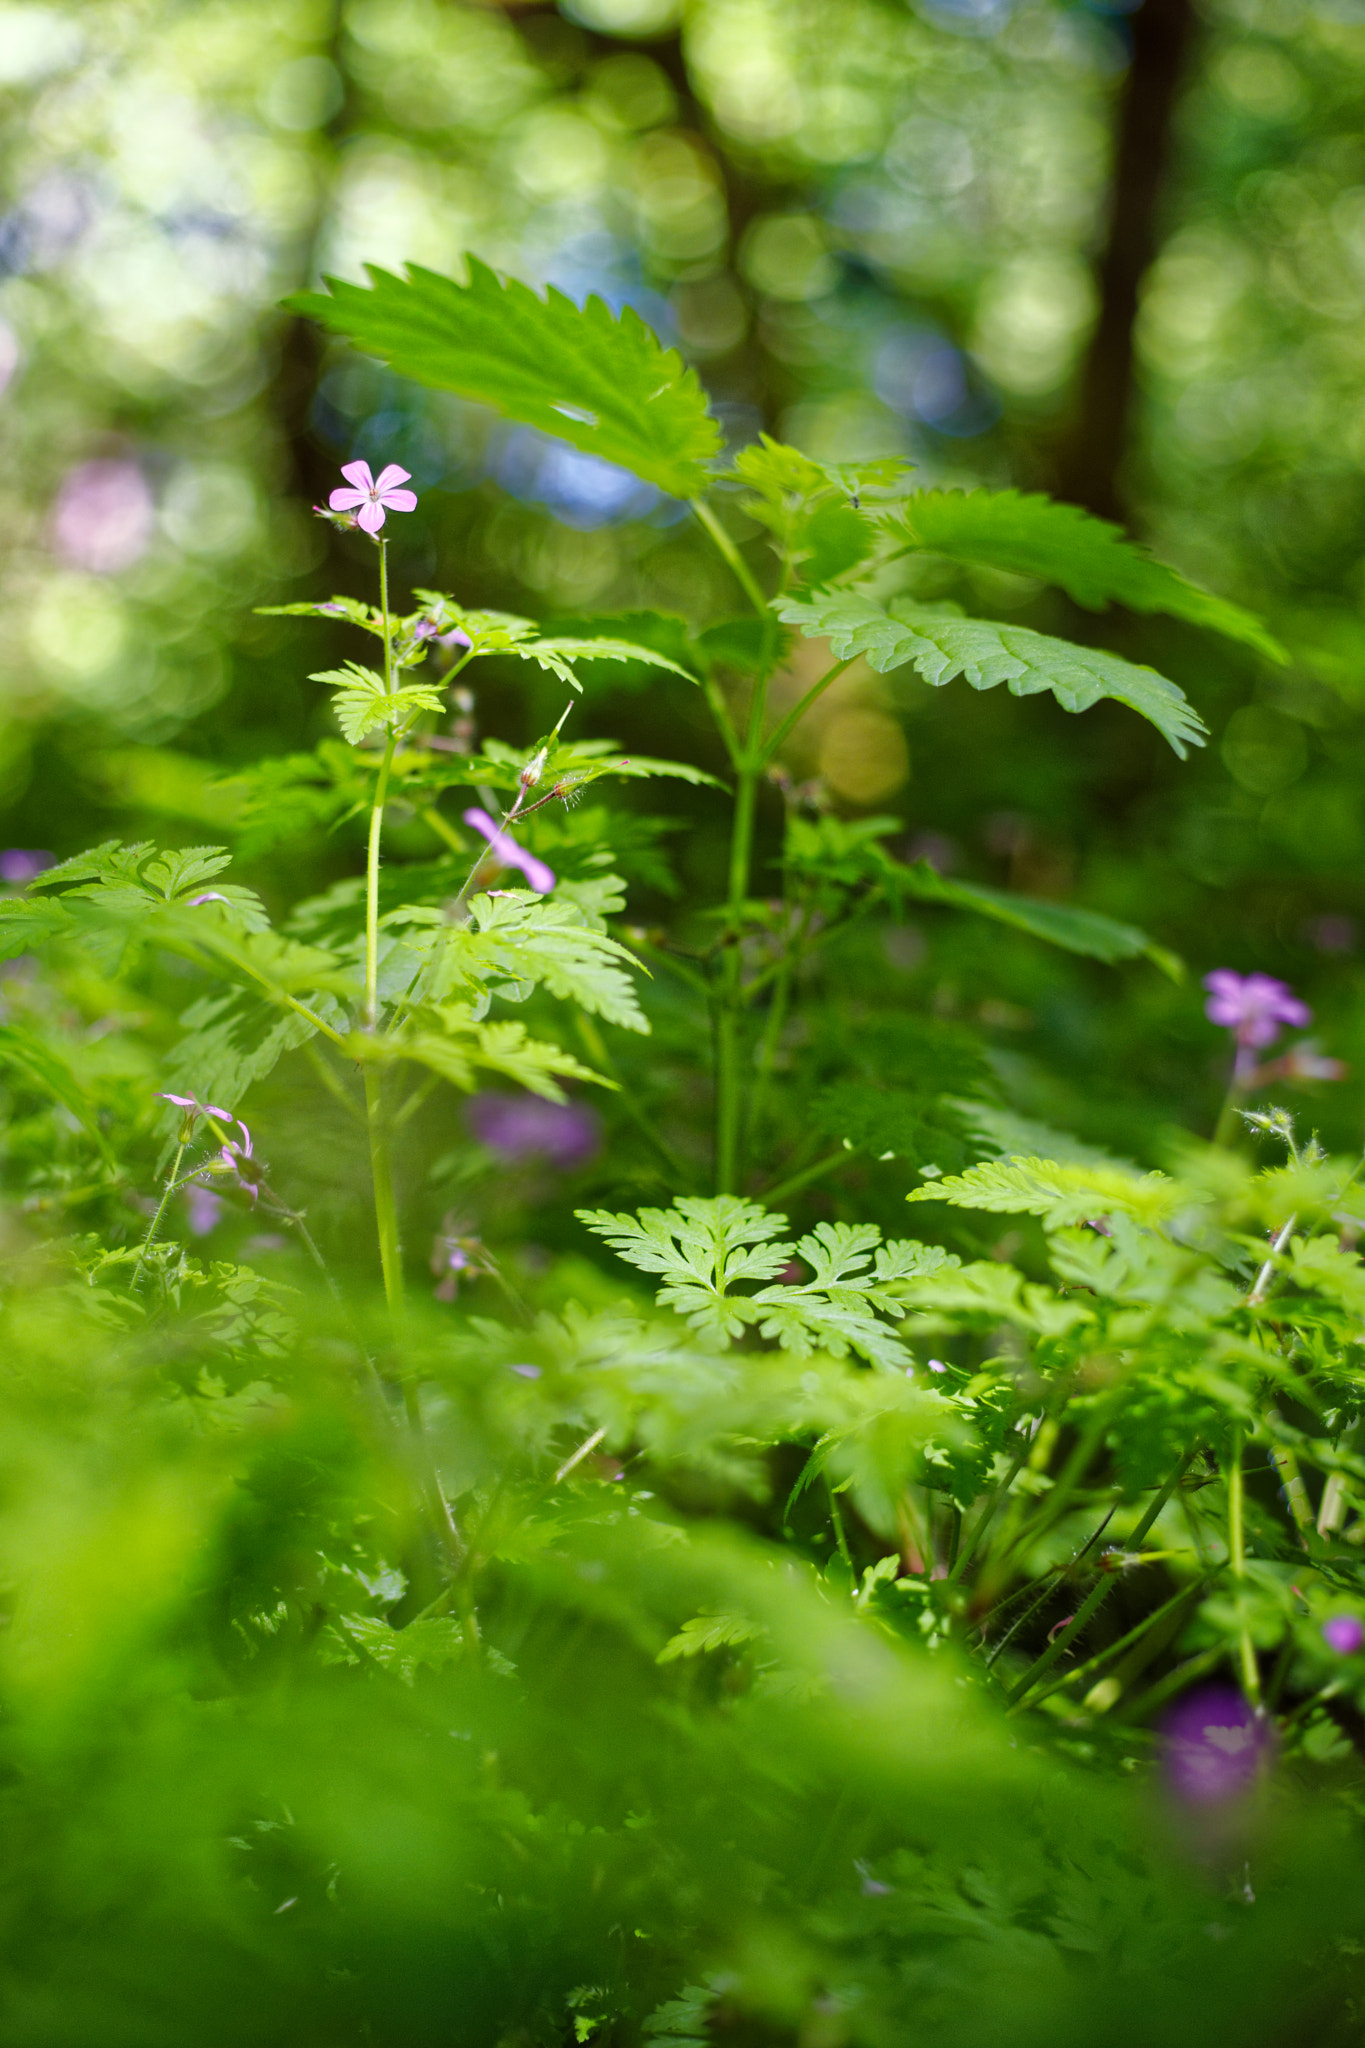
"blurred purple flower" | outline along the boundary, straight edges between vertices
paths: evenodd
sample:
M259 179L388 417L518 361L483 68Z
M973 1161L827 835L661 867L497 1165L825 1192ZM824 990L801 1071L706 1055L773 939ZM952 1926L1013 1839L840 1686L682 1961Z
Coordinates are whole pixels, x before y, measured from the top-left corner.
M481 808L471 807L463 813L464 822L471 826L488 840L490 852L501 864L521 870L532 889L541 894L549 893L555 886L555 873L542 861L527 852Z
M1227 1687L1210 1687L1199 1690L1174 1706L1164 1725L1166 1776L1179 1801L1197 1807L1223 1804L1248 1791L1255 1779L1269 1741L1268 1728L1240 1694Z
M70 470L59 488L52 519L52 535L56 551L68 565L98 574L113 574L133 566L147 550L153 531L154 505L151 490L138 464L128 458L91 460Z
M1204 1012L1210 1022L1234 1031L1238 1048L1236 1066L1238 1078L1248 1079L1254 1067L1253 1049L1271 1045L1286 1024L1301 1028L1312 1022L1312 1012L1283 981L1257 972L1243 977L1232 970L1220 969L1205 975L1203 985L1209 993Z
M348 479L348 487L335 488L329 496L329 507L335 511L355 511L360 529L375 535L385 524L386 510L409 512L415 510L418 501L415 493L400 487L408 481L410 473L395 464L388 464L375 479L367 462L357 461L342 466L342 475Z
M1347 1613L1331 1617L1322 1626L1322 1637L1332 1651L1343 1656L1356 1655L1365 1645L1365 1625L1356 1615Z
M54 864L54 856L50 853L39 850L12 848L0 851L0 881L17 886L25 885L46 869Z
M185 1190L189 1231L196 1236L206 1236L216 1227L220 1219L223 1207L222 1199L211 1190L192 1182Z
M535 1096L486 1092L470 1098L465 1115L474 1137L507 1164L538 1158L560 1170L571 1170L591 1160L599 1147L601 1132L598 1115L585 1103L552 1103Z

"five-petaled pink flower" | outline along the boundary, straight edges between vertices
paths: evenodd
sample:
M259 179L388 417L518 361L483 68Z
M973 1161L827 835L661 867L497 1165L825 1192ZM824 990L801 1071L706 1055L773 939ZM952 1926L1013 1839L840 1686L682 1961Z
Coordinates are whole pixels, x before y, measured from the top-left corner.
M356 511L358 524L366 533L377 534L385 523L386 511L411 512L416 508L417 498L414 492L399 487L408 481L410 473L396 464L387 465L375 480L367 462L357 461L342 466L342 475L348 479L349 487L334 489L329 496L329 507L335 511Z
M1284 1024L1302 1028L1312 1021L1312 1012L1286 983L1257 971L1243 977L1230 969L1218 969L1205 976L1203 985L1209 994L1204 1013L1210 1022L1234 1031L1238 1050L1236 1066L1239 1075L1248 1074L1255 1065L1253 1050L1270 1045L1279 1035Z
M488 840L490 853L504 865L520 870L533 890L544 895L554 889L556 878L554 872L542 861L525 850L481 808L473 807L463 812L464 821Z
M190 1125L200 1116L210 1116L230 1125L234 1119L231 1111L210 1104L202 1103L193 1095L181 1095L163 1091L158 1097L182 1109L185 1113L185 1122Z

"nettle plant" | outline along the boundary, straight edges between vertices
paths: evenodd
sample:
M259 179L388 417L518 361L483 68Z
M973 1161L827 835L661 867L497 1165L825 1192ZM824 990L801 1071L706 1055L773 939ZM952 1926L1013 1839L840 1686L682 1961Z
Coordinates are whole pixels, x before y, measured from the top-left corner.
M3 1053L17 1088L61 1104L71 1165L54 1202L122 1182L108 1133L163 1103L161 1184L148 1225L124 1243L74 1242L85 1285L120 1330L150 1330L194 1300L212 1304L234 1364L199 1397L271 1381L288 1305L247 1267L204 1268L175 1237L172 1196L189 1188L251 1204L300 1236L348 1315L363 1311L364 1285L269 1175L251 1091L294 1055L365 1129L386 1326L366 1322L361 1368L433 1532L418 1564L347 1569L343 1598L309 1592L333 1664L415 1675L495 1642L516 1561L571 1539L576 1502L636 1486L628 1513L677 1530L700 1498L735 1500L857 1625L950 1655L1004 1711L1034 1708L1140 1759L1158 1708L1189 1695L1171 1754L1181 1796L1220 1808L1260 1783L1272 1746L1326 1768L1347 1753L1336 1703L1365 1710L1361 1405L1365 1272L1352 1247L1365 1217L1356 1163L1325 1157L1279 1110L1239 1113L1256 1076L1244 1055L1301 1017L1291 998L1221 975L1209 1014L1238 1035L1224 1141L1249 1127L1271 1163L1192 1138L1167 1172L1148 1172L1012 1115L968 1032L890 1011L843 1039L801 1096L779 1057L815 963L854 929L928 901L1096 959L1180 968L1146 933L1092 911L953 880L890 849L896 821L788 806L780 898L756 893L755 807L803 716L850 663L1055 700L1073 714L1116 699L1184 755L1205 733L1181 690L1148 666L904 593L904 562L920 552L1057 586L1082 606L1165 613L1278 657L1263 627L1078 510L1014 492L917 490L901 462L826 464L765 438L720 465L720 433L694 374L634 315L504 282L472 261L465 284L418 271L302 298L296 308L400 373L552 434L685 502L732 573L744 610L717 625L649 611L565 635L428 588L395 605L384 524L415 504L405 471L351 464L324 514L373 538L377 602L341 597L275 609L355 629L355 654L324 671L341 737L257 770L243 824L257 845L358 815L367 819L365 868L272 924L221 848L108 844L47 870L0 906L4 949L136 991L151 960L188 962L197 989L174 1045L154 1060L133 1016L115 1037L142 1053L97 1064L13 1019ZM425 1246L394 1177L394 1141L436 1087L472 1092L492 1084L558 1105L571 1087L605 1089L672 1179L669 1206L581 1212L583 1224L659 1287L656 1301L529 1307L473 1230L448 1229L446 1272L493 1274L507 1305L431 1329ZM688 913L705 946L631 928L614 849L640 843L641 823L596 801L622 780L709 775L573 735L580 667L625 662L683 679L706 699L728 765L729 857L723 900ZM792 1233L780 1204L821 1193L849 1151L908 1163L914 1221L951 1240L955 1211L1031 1220L1018 1267L829 1214ZM727 1565L704 1611L673 1617L656 1683L720 1659L732 1692L784 1684L791 1644ZM712 1160L679 1159L618 1050L667 1009L672 1042L709 1047ZM555 727L524 748L469 737L469 679L485 656L535 665L567 690ZM782 717L769 715L769 688L797 637L828 648L825 669ZM386 821L400 802L442 849L428 860L384 859ZM263 1641L299 1595L284 1578L240 1626ZM468 1417L515 1386L517 1427ZM769 543L746 555L726 524L737 505ZM716 1990L695 1993L687 2025L700 2030ZM1188 1691L1221 1672L1225 1695Z

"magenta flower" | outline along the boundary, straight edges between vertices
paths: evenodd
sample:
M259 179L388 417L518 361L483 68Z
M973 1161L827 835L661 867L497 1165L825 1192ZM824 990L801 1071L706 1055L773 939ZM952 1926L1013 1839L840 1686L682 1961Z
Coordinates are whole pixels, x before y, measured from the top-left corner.
M1205 1687L1177 1704L1165 1723L1165 1767L1169 1784L1183 1804L1200 1807L1224 1804L1251 1789L1270 1739L1267 1726L1240 1694L1224 1686Z
M1323 1624L1322 1635L1329 1648L1340 1656L1356 1655L1365 1645L1365 1625L1355 1614L1342 1614L1331 1617Z
M399 487L407 482L410 473L395 464L387 465L375 480L367 462L357 461L342 466L342 474L349 480L349 487L334 489L329 496L329 505L333 511L356 511L358 525L369 534L377 534L385 523L386 511L411 512L416 508L417 498L414 492Z
M481 808L473 807L463 813L463 820L488 840L490 851L502 865L520 869L533 890L542 894L549 893L555 887L556 875L546 864L527 852Z
M1237 1050L1235 1073L1239 1080L1248 1081L1255 1067L1254 1049L1271 1045L1285 1024L1301 1028L1312 1022L1312 1012L1284 982L1258 972L1243 976L1229 969L1218 969L1203 977L1208 996L1204 1011L1209 1021L1235 1032Z

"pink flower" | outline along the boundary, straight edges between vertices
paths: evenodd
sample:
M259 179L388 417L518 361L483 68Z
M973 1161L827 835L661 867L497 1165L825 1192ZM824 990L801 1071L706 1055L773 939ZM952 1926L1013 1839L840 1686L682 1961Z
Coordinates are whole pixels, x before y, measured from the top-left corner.
M1209 1021L1234 1031L1238 1050L1234 1070L1237 1080L1244 1086L1251 1083L1255 1070L1254 1049L1271 1045L1285 1024L1301 1028L1312 1022L1312 1012L1283 981L1258 972L1243 977L1232 970L1220 969L1205 975L1203 985L1210 994L1204 1010Z
M254 1159L251 1135L248 1127L238 1118L236 1127L242 1132L242 1143L230 1139L221 1147L221 1156L225 1167L234 1172L239 1185L253 1203L256 1201L262 1168Z
M185 1122L190 1125L200 1116L210 1116L230 1125L233 1121L232 1112L214 1105L202 1103L194 1096L163 1092L158 1096L185 1111Z
M1178 1703L1171 1711L1164 1726L1166 1774L1172 1789L1182 1803L1195 1807L1217 1806L1249 1791L1269 1750L1269 1729L1240 1695L1223 1686L1204 1688Z
M411 474L394 463L386 466L375 480L367 463L359 461L341 466L351 488L335 488L329 496L329 505L333 511L356 511L359 526L368 533L375 534L384 526L386 510L410 512L416 508L418 498L412 491L400 488Z
M1344 1656L1357 1654L1365 1644L1365 1626L1355 1614L1340 1614L1329 1619L1323 1624L1322 1635L1329 1648L1336 1653Z
M464 822L488 839L490 851L503 865L515 868L522 872L533 891L543 894L553 891L556 879L555 874L546 864L527 852L481 808L473 807L463 813Z
M192 1182L185 1191L189 1229L194 1236L207 1235L216 1227L220 1219L223 1207L222 1199L209 1189Z
M1222 968L1206 975L1203 984L1210 996L1204 1010L1209 1022L1235 1030L1239 1047L1262 1047L1273 1043L1285 1023L1300 1028L1311 1022L1312 1013L1284 982L1258 972L1245 976Z

